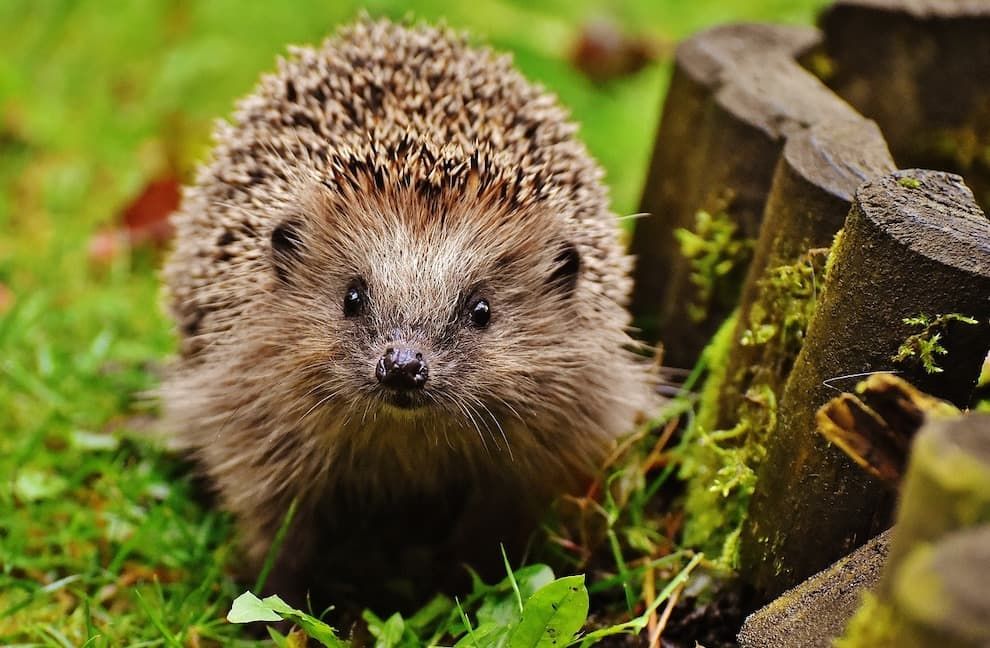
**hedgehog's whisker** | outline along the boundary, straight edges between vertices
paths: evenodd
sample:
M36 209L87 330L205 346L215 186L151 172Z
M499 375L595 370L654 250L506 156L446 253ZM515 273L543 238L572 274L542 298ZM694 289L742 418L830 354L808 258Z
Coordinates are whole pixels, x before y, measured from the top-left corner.
M466 421L469 421L477 432L484 448L490 455L490 450L488 447L487 442L477 422L471 413L466 403L464 403L462 398L458 397L454 397L452 401L461 411L464 415Z
M511 461L514 461L514 457L507 436L498 419L488 406L484 402L479 399L476 399L478 403L484 410L495 424L496 425L503 440Z
M303 423L303 421L319 407L338 394L340 390L336 390L331 392L319 400L313 405L296 421L296 425ZM317 389L324 387L326 385L321 385L316 388Z

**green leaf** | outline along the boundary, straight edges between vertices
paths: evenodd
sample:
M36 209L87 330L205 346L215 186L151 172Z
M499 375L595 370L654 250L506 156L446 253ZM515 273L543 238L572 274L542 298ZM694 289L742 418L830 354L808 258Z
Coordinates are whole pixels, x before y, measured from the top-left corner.
M288 643L286 637L269 625L267 628L269 635L275 644L277 648L288 648Z
M419 632L431 626L434 622L443 617L449 615L454 606L453 602L449 597L438 594L428 603L406 620L406 625L415 631Z
M251 592L247 590L233 601L231 609L227 616L227 621L231 623L246 623L262 621L268 621L275 622L283 620L282 616L272 610L266 602L259 599Z
M383 622L370 611L366 610L363 616L368 623L368 630L376 639L375 644L375 648L393 648L401 643L405 630L405 621L400 613L394 613L388 620Z
M508 638L508 645L512 648L528 648L564 646L579 632L587 617L589 606L589 599L583 575L562 578L549 583L538 591L526 602L520 622L513 628Z
M297 609L291 607L275 594L264 599L262 603L266 604L275 612L284 618L292 621L304 630L308 636L316 640L328 648L347 648L349 643L338 638L333 628L316 618Z
M513 626L506 626L495 623L484 623L467 634L456 643L454 648L501 648L511 645L507 641Z
M350 644L337 637L333 628L312 616L290 606L275 594L264 599L259 599L249 591L235 599L227 616L227 620L232 623L246 623L260 621L273 621L289 620L296 624L309 636L328 648L347 648Z
M519 588L520 594L523 600L527 600L538 591L553 581L555 577L552 569L546 565L542 564L534 564L515 571L514 576Z
M479 607L476 614L479 624L494 623L501 625L510 625L516 623L521 617L521 613L511 579L507 577L496 585ZM520 569L514 572L514 579L519 591L519 597L524 601L528 599L537 591L554 580L554 573L547 565L535 564Z

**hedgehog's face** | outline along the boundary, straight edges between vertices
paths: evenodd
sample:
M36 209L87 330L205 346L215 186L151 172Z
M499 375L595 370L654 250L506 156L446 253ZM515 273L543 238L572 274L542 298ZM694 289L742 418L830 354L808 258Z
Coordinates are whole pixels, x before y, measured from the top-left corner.
M542 402L560 404L562 398L574 397L575 367L582 365L580 334L585 316L576 299L583 264L577 248L559 226L547 226L547 218L520 224L476 212L439 218L429 215L379 213L324 219L326 226L303 225L292 218L273 229L271 240L277 299L286 306L285 315L299 322L300 340L285 340L286 346L307 355L294 364L312 370L313 396L329 409L338 406L367 420L369 414L404 419L428 418L480 432L483 428L501 429L499 421Z

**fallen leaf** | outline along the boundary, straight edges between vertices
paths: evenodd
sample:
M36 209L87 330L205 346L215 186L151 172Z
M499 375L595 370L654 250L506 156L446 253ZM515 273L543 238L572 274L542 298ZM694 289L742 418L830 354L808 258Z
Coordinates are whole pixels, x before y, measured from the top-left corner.
M140 195L126 207L122 214L121 221L127 230L132 245L147 243L160 245L171 239L172 229L167 217L179 207L181 196L181 184L175 176L168 175L148 183Z
M120 212L117 225L112 228L100 230L91 237L89 244L89 257L94 263L107 264L127 250L142 247L161 248L171 239L173 232L169 217L179 206L181 199L181 184L175 175L169 174L147 183L139 195Z

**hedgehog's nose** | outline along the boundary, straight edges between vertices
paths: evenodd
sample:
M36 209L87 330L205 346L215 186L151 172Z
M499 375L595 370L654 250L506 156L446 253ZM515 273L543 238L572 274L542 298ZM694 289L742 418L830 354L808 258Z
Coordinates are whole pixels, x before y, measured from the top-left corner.
M427 364L420 352L411 349L401 348L388 348L378 362L376 369L376 376L381 385L397 390L412 390L422 388L427 380L429 371Z

